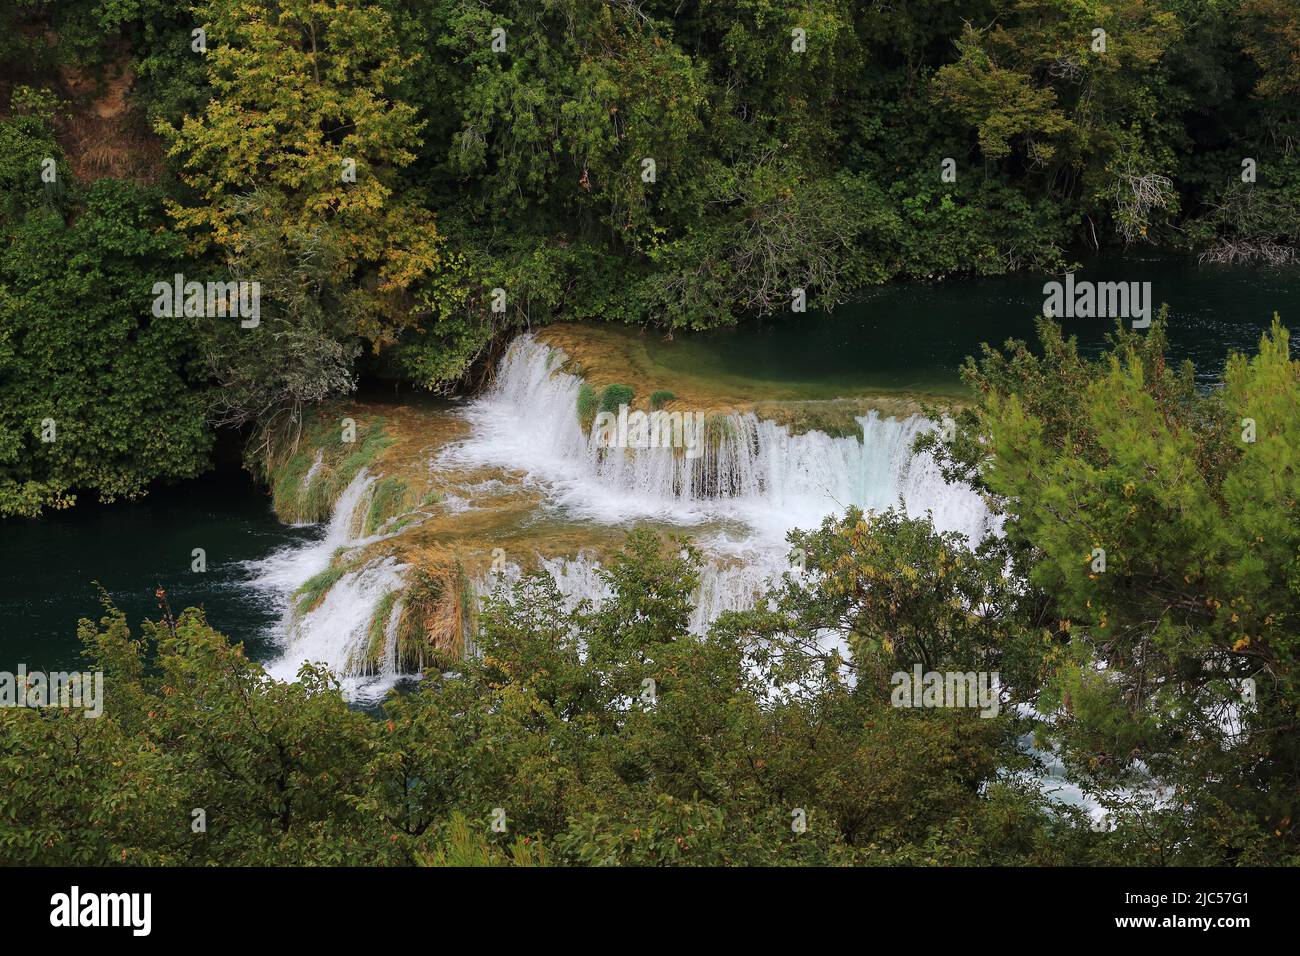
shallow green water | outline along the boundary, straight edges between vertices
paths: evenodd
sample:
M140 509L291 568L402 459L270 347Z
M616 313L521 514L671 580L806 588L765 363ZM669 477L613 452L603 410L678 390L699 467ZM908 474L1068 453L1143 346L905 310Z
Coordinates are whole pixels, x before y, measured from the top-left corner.
M1010 337L1035 342L1034 321L1043 309L1043 283L1054 277L1031 276L891 285L872 290L829 314L783 315L736 328L676 337L668 341L648 336L647 348L660 365L687 373L738 380L759 379L797 385L812 399L882 389L956 393L962 391L957 372L966 355L978 354L981 342L1000 344ZM1170 351L1176 363L1191 357L1202 385L1220 380L1229 349L1253 350L1275 311L1290 328L1300 325L1300 270L1258 270L1198 266L1181 257L1129 257L1085 261L1075 280L1151 282L1154 302L1170 304ZM1101 350L1113 319L1062 319L1066 333L1076 335L1086 353Z

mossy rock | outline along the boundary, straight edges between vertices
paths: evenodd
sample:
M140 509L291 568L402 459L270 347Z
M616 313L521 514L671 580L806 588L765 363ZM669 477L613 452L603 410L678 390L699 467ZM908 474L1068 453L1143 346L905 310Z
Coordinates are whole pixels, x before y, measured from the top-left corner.
M346 572L352 569L352 565L348 562L341 560L341 549L332 558L330 566L313 576L301 585L293 594L294 607L300 614L309 612L319 607L330 590Z
M421 669L431 662L437 666L454 666L464 653L466 632L472 628L475 600L469 580L459 560L452 560L416 567L403 594L403 603L397 626L397 654L399 666L404 672Z
M364 523L363 533L367 536L374 534L382 530L388 521L405 513L412 497L410 488L404 480L394 477L385 477L376 483Z
M384 449L394 442L383 429L383 418L375 418L357 427L354 441L344 441L345 432L340 423L343 418L322 412L304 430L298 441L296 449L271 465L272 505L277 516L284 521L294 523L317 523L328 519L334 504L347 486L363 468L373 463Z
M349 661L349 668L353 673L372 674L380 672L387 643L387 633L388 623L395 605L400 596L400 592L395 590L385 594L376 607L368 626L366 647L361 660Z
M594 422L598 403L596 389L586 381L580 385L576 401L576 412L579 423L585 434L589 433Z

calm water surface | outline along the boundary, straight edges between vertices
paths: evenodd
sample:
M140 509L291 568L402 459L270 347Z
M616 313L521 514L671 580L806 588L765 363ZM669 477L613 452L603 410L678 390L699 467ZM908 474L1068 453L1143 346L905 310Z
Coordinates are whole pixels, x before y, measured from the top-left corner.
M800 383L811 397L879 390L916 390L959 393L958 371L965 356L978 354L981 342L1000 345L1010 338L1036 342L1034 323L1044 304L1043 283L1057 277L1039 275L892 285L874 289L829 314L786 315L733 328L663 340L647 336L647 347L660 364L694 374ZM1204 386L1221 379L1228 350L1254 350L1276 311L1291 329L1300 324L1300 270L1258 270L1200 266L1179 257L1131 257L1084 261L1075 281L1149 281L1155 304L1168 303L1170 351L1176 364L1190 357ZM1067 334L1077 336L1082 350L1092 355L1104 347L1113 319L1066 319L1061 322Z
M279 612L265 594L248 586L253 574L247 564L280 548L318 536L316 529L281 525L270 511L269 497L240 470L228 470L171 488L159 489L141 501L100 505L83 495L83 505L37 519L0 521L0 670L12 671L22 662L31 670L60 670L82 664L76 633L79 618L101 618L99 583L135 628L141 618L158 616L155 588L164 587L175 613L188 606L203 606L214 626L236 640L244 641L253 657L266 658L266 631L278 622ZM191 570L193 548L206 550L206 573Z

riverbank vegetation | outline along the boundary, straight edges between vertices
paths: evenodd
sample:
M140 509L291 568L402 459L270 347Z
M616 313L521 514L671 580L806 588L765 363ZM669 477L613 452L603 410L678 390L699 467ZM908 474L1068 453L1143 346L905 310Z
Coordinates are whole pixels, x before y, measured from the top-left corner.
M1172 246L1212 262L1293 263L1300 248L1300 8L1287 0L921 0L903 5L838 0L608 3L451 0L14 0L0 21L0 519L123 497L203 472L222 429L235 433L284 521L320 522L364 470L373 478L345 548L291 597L301 615L320 611L347 576L404 563L410 577L377 595L356 672L423 669L422 685L367 712L348 705L334 677L308 664L296 683L275 682L196 607L134 627L111 605L79 635L108 692L101 719L58 708L0 707L0 862L59 864L973 864L1300 864L1300 512L1300 369L1281 321L1208 392L1166 361L1163 318L1141 334L1118 327L1108 352L1091 359L1047 319L1036 343L987 348L963 370L970 398L946 404L953 426L922 440L953 482L978 489L1000 517L1001 534L969 542L915 515L844 511L790 535L792 571L752 610L723 612L702 635L688 627L702 556L661 529L592 529L537 515L543 489L501 486L499 468L458 476L479 507L454 510L429 461L466 422L397 401L362 415L348 399L363 376L445 395L473 389L509 334L543 325L585 378L573 414L583 424L624 404L710 411L708 441L742 405L797 429L855 430L863 405L910 414L933 395L792 402L724 380L664 376L623 326L671 335L808 306L830 308L871 283L1065 269L1082 248ZM596 551L608 599L571 608L534 565L478 605L471 588L499 552L569 555ZM896 706L894 675L922 670L1001 675L996 709ZM173 280L258 284L257 315L161 312L153 288ZM1044 792L1066 777L1099 813Z
M87 492L111 499L206 467L213 423L246 430L260 452L300 429L305 408L352 390L360 372L382 371L436 392L463 388L503 331L563 318L696 330L790 308L799 289L812 305L831 306L867 283L1065 266L1074 248L1155 243L1194 250L1215 261L1291 261L1298 246L1296 9L1282 0L1113 0L1089 6L1052 0L909 4L905 10L843 0L620 4L379 0L205 0L190 7L156 0L18 0L0 13L0 242L0 390L0 514L32 514ZM151 316L149 289L172 278L260 282L263 314L254 328L226 318ZM60 424L59 442L41 440L46 418ZM50 264L78 263L75 281Z
M86 721L78 711L0 709L5 787L0 789L0 856L7 860L71 863L652 864L978 864L1295 865L1300 859L1296 814L1300 699L1297 671L1300 362L1290 359L1288 332L1276 323L1253 356L1233 355L1221 391L1198 394L1188 368L1167 367L1160 320L1143 336L1119 328L1110 353L1088 361L1045 319L1037 352L1018 342L970 361L965 374L979 400L961 412L952 436L931 439L952 478L979 486L1005 518L1004 533L976 544L893 510L869 516L854 509L790 536L792 568L765 604L721 616L703 636L687 628L701 557L688 542L637 529L603 563L610 598L567 611L550 576L531 574L487 601L475 626L477 653L429 669L418 691L388 697L377 716L349 708L330 676L306 665L297 684L275 683L193 609L132 630L113 607L80 631L92 664L106 673L105 717ZM998 708L897 706L895 673L923 670L1000 673ZM1046 796L1041 760L1054 759L1106 815ZM423 602L445 602L455 584L429 580Z

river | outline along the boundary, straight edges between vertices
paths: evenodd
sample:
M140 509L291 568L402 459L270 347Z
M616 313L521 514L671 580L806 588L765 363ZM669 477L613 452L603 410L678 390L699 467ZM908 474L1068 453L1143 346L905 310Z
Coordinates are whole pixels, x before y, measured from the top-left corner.
M345 527L288 527L273 518L266 493L242 473L226 470L174 488L159 489L142 501L84 505L41 518L0 522L0 658L33 669L65 669L80 663L76 621L99 615L97 581L133 621L156 613L155 588L166 588L173 608L202 604L211 622L282 676L290 676L303 658L327 659L346 650L351 617L340 623L346 588L325 616L331 623L286 636L288 595L339 546L357 544ZM862 437L788 436L759 422L746 440L756 456L724 462L738 491L722 502L700 495L666 493L663 475L597 466L586 460L571 425L574 382L549 378L541 353L514 350L494 392L447 413L466 418L470 434L440 453L441 467L514 469L520 483L544 490L546 515L575 527L626 526L642 520L697 529L712 552L735 560L704 584L708 615L735 603L743 588L755 586L734 562L775 569L784 532L851 502L881 508L903 494L911 510L936 508L938 524L974 535L985 525L978 503L947 491L923 464L908 461L907 443L917 427L871 419ZM959 395L958 367L982 342L1033 337L1033 318L1042 307L1044 277L1020 277L893 285L870 291L832 314L786 316L715 332L644 337L645 349L660 369L719 381L781 384L810 399L893 391ZM1198 267L1183 260L1155 256L1092 261L1080 278L1151 282L1155 302L1169 302L1171 357L1193 359L1202 386L1213 387L1229 349L1253 349L1275 310L1287 321L1300 314L1300 284L1295 273ZM1087 352L1099 349L1111 323L1096 318L1065 321ZM597 589L589 568L563 561L554 568L577 597ZM205 551L206 571L192 571L194 547ZM372 696L395 683L391 675L370 685ZM388 584L401 574L390 564Z

